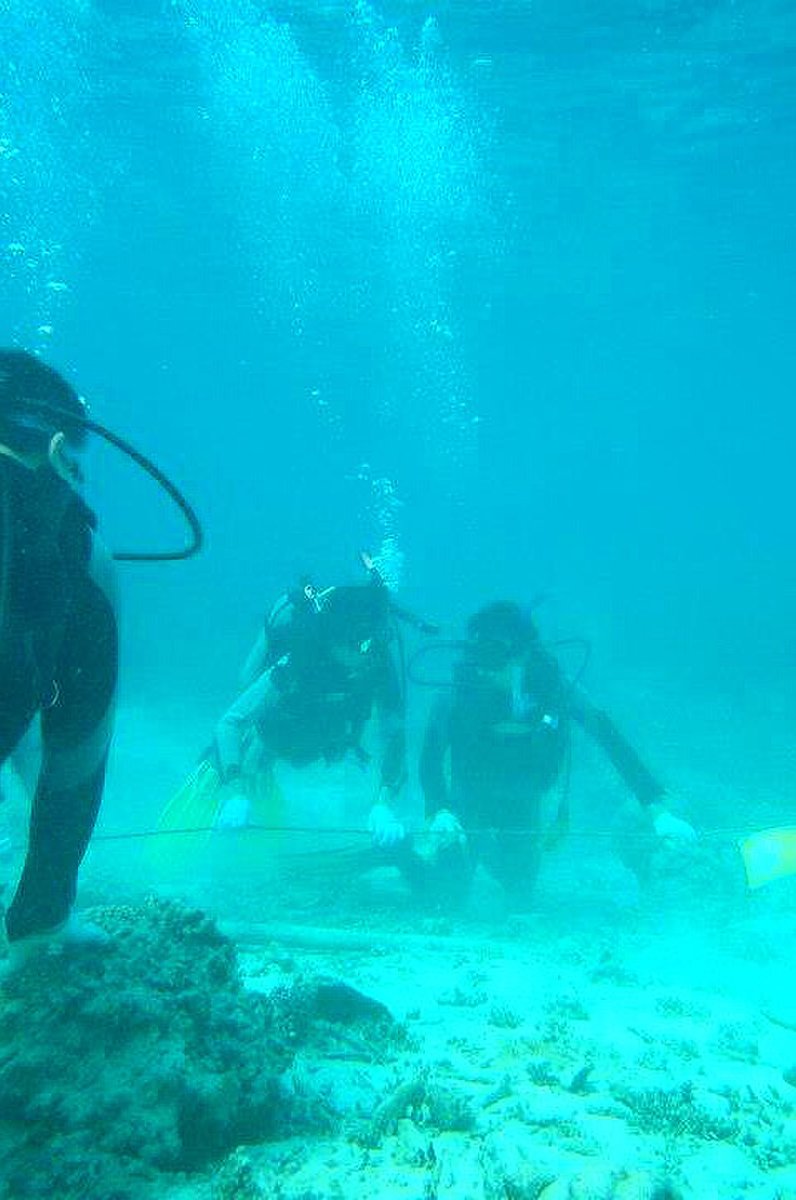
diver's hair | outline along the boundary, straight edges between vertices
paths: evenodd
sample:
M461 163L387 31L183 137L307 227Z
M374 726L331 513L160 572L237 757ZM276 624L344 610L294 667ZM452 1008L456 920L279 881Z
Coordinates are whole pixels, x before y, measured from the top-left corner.
M63 430L72 445L80 446L86 437L80 421L85 412L85 408L75 389L53 368L26 351L0 348L0 437L14 448L26 450L43 449L56 431ZM47 406L75 416L75 420L47 412Z
M467 622L467 639L474 644L495 643L503 643L514 653L521 652L538 640L538 631L532 619L517 603L509 601L498 601L485 606L472 615Z

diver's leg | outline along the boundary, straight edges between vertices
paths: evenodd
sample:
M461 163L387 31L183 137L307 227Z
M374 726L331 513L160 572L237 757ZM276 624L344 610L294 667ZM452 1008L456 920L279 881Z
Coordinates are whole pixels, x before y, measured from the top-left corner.
M412 836L407 836L394 846L386 848L373 848L371 852L372 864L376 866L391 866L397 868L408 887L414 900L421 904L435 908L454 909L462 906L467 896L474 868L466 848L458 846L439 848L430 856L416 848Z
M511 805L509 811L513 810L517 815L511 826L495 831L484 854L485 865L492 875L504 888L513 906L524 907L530 902L534 893L541 863L540 808L539 799L534 797L522 805Z
M438 909L453 911L465 907L480 853L478 838L468 838L466 842L440 843L431 846L428 852L414 847L412 839L407 837L393 852L393 861L401 872L415 898L422 903ZM476 798L458 795L454 809L456 817L465 828L476 825L473 815L477 810Z
M56 667L57 699L42 715L43 762L33 803L27 856L16 894L5 916L9 941L52 930L67 920L75 897L78 868L88 845L100 805L113 723L113 705L117 679L118 647L117 626L112 594L103 573L96 570L82 581L71 606Z
M19 646L12 648L7 645L0 657L0 767L5 767L0 778L0 813L8 799L4 786L9 782L9 772L13 770L10 758L34 717L36 706L33 684L33 668ZM13 858L13 844L7 824L7 815L3 813L0 817L0 871L4 876ZM0 878L0 896L4 892L6 883Z
M32 658L21 642L16 641L0 650L0 766L8 759L22 738L36 713L37 701L35 690L35 670Z

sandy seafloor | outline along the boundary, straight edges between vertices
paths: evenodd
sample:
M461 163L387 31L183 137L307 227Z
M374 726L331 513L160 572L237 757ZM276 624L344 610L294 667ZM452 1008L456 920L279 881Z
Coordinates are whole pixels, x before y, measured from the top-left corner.
M637 848L649 845L631 820L592 821L589 806L608 788L614 802L622 791L591 751L585 750L573 783L573 830L569 841L545 860L533 912L507 915L490 880L479 876L469 912L453 917L416 908L390 869L355 875L334 870L334 846L352 842L342 835L265 835L216 847L186 845L153 859L151 840L102 840L110 833L147 829L184 768L186 744L197 745L203 720L132 710L122 712L105 813L82 876L81 903L91 905L129 899L154 891L201 905L235 937L247 987L264 992L307 974L331 975L384 1004L407 1029L408 1042L381 1059L355 1038L331 1058L298 1056L292 1076L324 1094L339 1133L243 1147L213 1171L162 1188L162 1200L210 1200L277 1195L288 1200L383 1197L525 1200L693 1197L703 1200L783 1200L796 1194L796 878L748 894L732 842L746 782L721 738L697 765L685 764L681 748L672 750L668 767L684 794L700 792L705 820L699 846L685 855L658 854L643 887L621 861L622 838ZM286 822L305 828L322 798L329 826L354 824L366 798L360 777L342 771L285 777ZM350 1122L365 1117L379 1130L369 1146L349 1136ZM762 726L747 721L750 743L731 752L746 763ZM769 787L749 826L778 809ZM432 1111L428 1098L435 1090L446 1096L447 1111ZM730 802L737 805L732 824L719 818ZM656 726L665 745L666 720Z

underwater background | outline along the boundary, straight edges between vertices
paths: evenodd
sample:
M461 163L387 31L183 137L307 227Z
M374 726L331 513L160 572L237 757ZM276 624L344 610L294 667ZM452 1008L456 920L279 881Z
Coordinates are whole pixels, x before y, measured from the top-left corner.
M230 656L241 656L271 599L303 570L323 581L356 573L356 551L388 549L404 596L448 623L489 598L548 596L550 620L593 637L609 682L613 661L667 687L725 695L789 691L794 570L791 538L793 199L794 16L788 3L340 4L5 2L3 9L1 312L5 338L39 350L75 377L97 416L136 440L183 484L207 525L208 553L190 568L128 569L123 579L127 625L125 680L131 696L226 683ZM158 493L104 458L90 472L108 540L146 545L181 532ZM169 670L161 664L157 637L167 636Z
M789 479L793 445L792 379L794 16L788 3L417 4L89 3L5 3L2 120L3 267L0 296L5 338L39 350L75 377L97 416L134 439L184 485L207 526L207 553L191 566L124 570L124 695L147 704L199 695L217 712L272 599L304 572L321 582L357 577L357 551L376 553L403 597L455 633L464 614L492 598L547 599L539 613L544 630L591 637L596 653L589 678L608 704L620 679L644 688L643 701L623 712L638 737L657 716L692 768L722 766L745 788L784 789L792 721L794 563ZM88 474L110 544L148 547L182 535L161 495L117 459L101 455Z
M235 693L240 666L274 599L306 573L320 585L361 580L358 552L369 550L401 600L457 638L470 611L496 598L531 605L545 637L586 637L594 651L584 683L664 780L709 849L730 855L741 832L794 820L796 695L794 508L796 9L786 0L480 0L296 3L243 0L0 0L0 343L34 350L69 376L89 400L92 416L133 441L185 490L205 525L205 553L188 564L121 565L122 679L116 748L91 871L146 885L148 869L136 840L102 851L102 834L148 831ZM603 837L625 797L593 748L579 747L573 775L574 840L540 906L600 923L638 902ZM87 461L89 495L112 549L157 549L181 543L183 528L161 492L110 450L93 445ZM757 989L773 961L774 991L792 968L794 880L755 910L749 941L792 957L735 961L723 985L739 997ZM691 877L668 891L669 981L705 980L704 943L681 955L682 920L748 921L747 897L722 895L720 919ZM414 750L428 697L417 688L409 696ZM299 812L311 820L324 804L316 779ZM213 893L213 911L235 918L233 899ZM693 1195L768 1197L747 1187ZM332 811L357 824L355 805Z

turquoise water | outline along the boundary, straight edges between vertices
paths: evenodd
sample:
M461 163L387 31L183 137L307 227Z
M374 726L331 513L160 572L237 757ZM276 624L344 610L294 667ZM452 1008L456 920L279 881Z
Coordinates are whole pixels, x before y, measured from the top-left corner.
M250 980L324 970L378 997L417 1034L411 1077L433 1065L446 1086L511 1084L464 1132L420 1112L438 1102L416 1087L409 1117L385 1118L361 1178L347 1147L356 1086L348 1077L329 1132L296 1132L310 1176L276 1162L289 1141L254 1140L252 1194L285 1195L593 1196L672 1195L767 1200L796 1194L786 1167L794 1158L793 879L747 895L734 842L745 831L794 821L793 334L796 18L789 3L575 0L571 3L250 3L245 0L0 0L0 342L33 349L76 381L98 419L130 437L184 488L205 523L206 550L191 564L121 567L123 673L116 743L103 814L83 876L83 904L137 903L147 891L187 898L236 928ZM400 600L459 637L467 614L493 598L533 602L545 637L586 637L593 647L585 687L617 720L701 835L693 857L658 860L642 883L630 868L645 840L607 763L584 738L574 746L571 838L544 862L535 912L507 928L484 880L480 909L443 927L414 912L393 877L331 883L319 827L363 830L371 782L357 767L284 774L280 838L150 856L148 834L235 693L239 668L274 599L306 571L320 584L360 581L359 550L373 553ZM178 543L183 529L161 493L108 449L93 446L87 465L90 494L111 547L149 548ZM193 1174L149 1181L161 1196L247 1195L229 1146ZM693 1129L672 1099L669 1125L652 1095L688 1086L705 1091ZM398 1085L375 1059L359 1065L363 1112ZM295 928L363 932L380 947L313 947ZM251 949L252 927L276 920L291 949ZM410 751L414 763L429 693L410 689ZM24 840L24 799L17 795L6 824L16 852ZM586 1170L578 1156L615 1174L542 1191ZM419 827L422 801L413 775L404 816ZM610 1145L596 1125L637 1114ZM575 1087L580 1039L595 1073ZM146 1194L132 1166L118 1195ZM310 1075L341 1060L304 1053ZM654 1193L630 1168L681 1190ZM533 1176L516 1162L536 1154L548 1164ZM545 1158L553 1145L567 1162L554 1170ZM314 852L306 871L291 855Z

